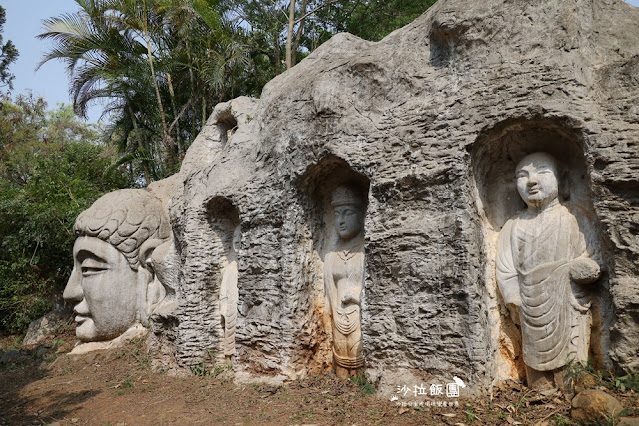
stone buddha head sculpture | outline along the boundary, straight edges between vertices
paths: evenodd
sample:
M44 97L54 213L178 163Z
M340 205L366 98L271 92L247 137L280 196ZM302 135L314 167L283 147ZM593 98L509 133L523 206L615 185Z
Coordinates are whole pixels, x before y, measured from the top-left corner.
M334 211L335 223L334 223L337 233L342 241L348 241L357 236L363 231L364 225L364 205L362 195L350 187L340 186L333 191L331 199L331 205Z
M169 240L171 231L168 219L159 199L146 190L138 189L124 189L104 195L77 218L74 228L77 238L73 249L74 267L63 295L64 299L73 302L77 325L76 335L83 342L109 340L119 336L132 326L145 321L165 294L161 289L153 288L161 285L155 278L151 258L155 248Z
M538 152L529 155L522 159L516 167L516 182L518 191L521 197L530 209L538 210L544 208L558 199L559 189L559 170L557 162L551 155L542 152Z

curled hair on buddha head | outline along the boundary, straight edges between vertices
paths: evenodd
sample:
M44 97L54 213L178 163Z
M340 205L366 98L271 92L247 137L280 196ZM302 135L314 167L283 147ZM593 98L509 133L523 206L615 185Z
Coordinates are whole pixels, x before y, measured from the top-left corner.
M97 200L91 207L80 214L75 222L74 229L76 237L85 236L95 237L111 244L126 257L132 270L137 270L140 265L140 248L148 241L156 245L170 237L170 225L160 200L146 189L123 189L106 194Z

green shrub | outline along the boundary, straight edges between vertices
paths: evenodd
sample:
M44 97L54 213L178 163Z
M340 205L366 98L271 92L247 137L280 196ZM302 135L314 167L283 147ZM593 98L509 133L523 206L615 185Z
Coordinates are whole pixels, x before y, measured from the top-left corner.
M76 119L69 107L61 106L56 111L48 112L42 99L30 96L17 98L15 102L6 96L0 99L0 333L22 333L30 322L50 310L54 293L60 295L72 268L73 224L78 214L92 204L101 194L131 185L130 179L120 170L105 176L104 172L115 156L106 145L99 143L99 129Z

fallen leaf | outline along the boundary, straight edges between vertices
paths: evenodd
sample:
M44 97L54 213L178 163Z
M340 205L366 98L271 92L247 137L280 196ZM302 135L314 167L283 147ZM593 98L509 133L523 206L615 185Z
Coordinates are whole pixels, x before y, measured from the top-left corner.
M454 413L443 413L442 416L450 418L454 417L457 415Z
M550 396L558 392L559 389L558 388L554 388L554 389L545 390L540 392L541 395L546 396Z
M405 407L404 407L400 409L399 412L400 415L405 413L409 411L409 409Z

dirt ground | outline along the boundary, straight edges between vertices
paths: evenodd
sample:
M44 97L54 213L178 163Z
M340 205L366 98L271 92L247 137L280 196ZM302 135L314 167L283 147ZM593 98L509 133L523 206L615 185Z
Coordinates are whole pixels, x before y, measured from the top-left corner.
M0 425L113 425L218 424L241 425L265 424L270 425L374 425L500 424L551 425L569 425L569 398L561 393L545 396L534 392L517 383L502 385L492 396L474 400L456 399L458 406L438 407L430 397L404 398L412 406L402 406L369 393L374 390L368 385L340 381L332 374L312 377L278 387L262 385L234 385L226 368L203 367L194 371L200 375L176 377L152 370L150 359L145 354L141 343L133 343L123 348L77 356L66 355L75 340L71 330L52 338L40 347L22 351L23 357L15 362L0 365ZM630 415L639 416L639 397L633 389L624 393L613 394L629 409ZM5 350L11 345L12 338L5 338L0 341Z

